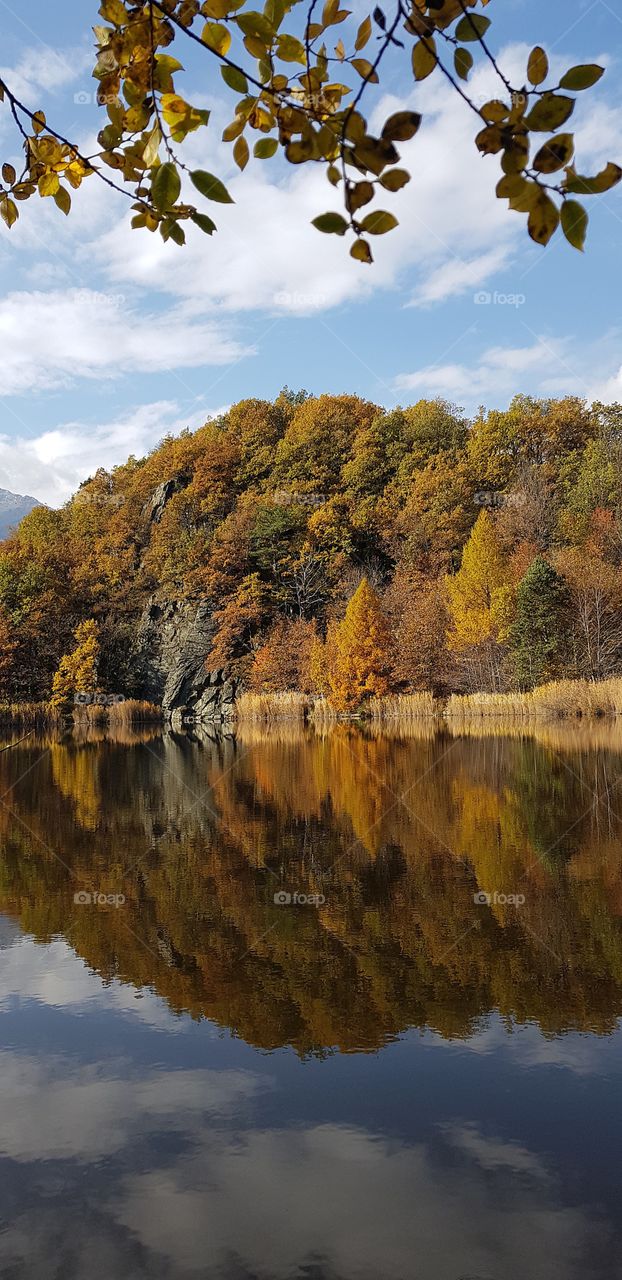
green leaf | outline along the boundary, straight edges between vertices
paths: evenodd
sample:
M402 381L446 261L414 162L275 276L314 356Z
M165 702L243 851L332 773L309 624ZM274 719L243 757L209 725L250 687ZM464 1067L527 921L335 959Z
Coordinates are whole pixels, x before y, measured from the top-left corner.
M272 157L278 149L278 140L274 138L263 138L256 142L253 149L253 155L259 159L268 159Z
M569 243L579 251L583 251L586 237L588 222L588 214L581 204L572 200L565 200L561 209L561 225L564 234Z
M263 14L256 11L247 11L235 17L235 21L244 34L250 36L257 36L261 39L269 43L272 41L274 34L274 29Z
M474 64L474 60L470 50L462 48L456 48L454 55L454 68L459 78L466 81L471 70Z
M248 82L246 77L240 69L226 65L221 65L220 70L221 75L225 83L234 91L244 94L248 94Z
M571 168L567 170L567 176L564 183L564 190L570 193L588 195L601 194L607 191L620 182L622 175L622 168L616 164L609 162L599 174L592 178L579 175Z
M531 237L535 242L544 245L548 243L559 224L560 216L556 205L544 192L540 192L529 211L528 230Z
M285 34L277 37L277 55L282 61L291 62L297 62L304 65L306 61L306 56L305 49L301 41L290 35Z
M205 234L212 235L217 229L216 225L209 216L196 212L190 216L192 221L192 222L200 228Z
M525 122L529 130L535 132L544 132L553 131L563 125L573 112L575 104L574 99L561 95L545 93L525 118Z
M381 235L390 231L399 225L397 219L389 212L377 210L367 215L361 222L361 230L370 234L377 235Z
M158 167L153 174L151 192L153 203L158 210L164 211L172 207L178 199L181 191L181 181L176 166L171 162L166 162Z
M543 48L536 46L531 52L528 61L527 75L530 81L533 86L539 86L547 77L549 69L549 64L547 56Z
M381 136L391 141L406 141L415 136L421 123L421 115L411 111L400 111L389 117L383 127Z
M185 244L186 238L183 228L176 222L172 222L169 229L169 238L173 240L177 245L182 246Z
M224 185L218 178L203 170L197 170L190 173L191 180L196 189L207 199L221 203L232 203L234 202Z
M455 31L455 37L462 42L473 42L480 39L485 35L491 24L491 20L484 15L466 15L458 24Z
M555 172L570 163L574 150L574 134L560 134L546 142L537 153L533 160L532 166L538 173L549 174Z
M312 220L312 225L321 232L328 234L333 234L344 235L348 228L348 224L344 218L338 213L328 212L319 216Z
M560 87L574 91L580 91L591 87L599 81L604 73L604 68L596 64L583 64L571 68L562 78L560 82Z

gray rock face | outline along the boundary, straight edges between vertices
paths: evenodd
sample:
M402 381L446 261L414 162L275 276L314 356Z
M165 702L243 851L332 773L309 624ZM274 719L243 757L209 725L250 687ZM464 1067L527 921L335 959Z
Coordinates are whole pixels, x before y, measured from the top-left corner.
M236 693L236 684L222 668L214 671L197 670L192 661L180 661L171 675L164 695L163 710L170 719L173 728L180 728L189 724L222 722L232 719Z
M153 523L159 523L167 503L174 494L187 487L190 479L184 476L177 476L161 483L155 490L143 510L143 514Z
M207 671L205 665L214 635L210 602L158 601L152 598L146 606L137 633L133 666L133 680L139 696L162 705L165 715L176 729L188 724L227 721L233 714L237 686L225 670Z

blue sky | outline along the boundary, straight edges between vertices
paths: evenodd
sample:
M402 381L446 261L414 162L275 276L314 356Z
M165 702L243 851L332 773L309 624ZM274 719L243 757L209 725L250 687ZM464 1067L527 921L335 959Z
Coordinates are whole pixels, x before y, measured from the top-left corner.
M314 232L309 219L339 203L321 171L307 172L280 162L252 162L240 176L218 138L233 111L211 63L184 50L186 96L212 109L212 127L192 139L192 162L224 177L237 203L217 208L218 235L210 239L197 233L183 250L145 232L129 232L125 202L92 179L77 193L69 220L47 202L30 201L17 227L0 230L0 331L3 337L0 367L0 485L58 505L99 465L110 466L151 449L167 431L195 425L245 395L274 396L284 384L313 391L353 391L388 407L441 393L471 412L480 404L504 407L515 392L622 400L622 360L619 306L622 199L619 189L587 202L591 216L587 252L580 256L557 235L545 251L528 241L524 219L493 198L499 173L496 157L481 158L474 148L472 113L434 78L417 87L395 64L386 83L367 103L382 116L407 102L425 115L419 136L400 150L414 177L408 188L385 201L401 221L398 231L375 241L376 264L370 269L351 262L345 241ZM556 71L585 60L608 66L601 84L581 97L574 121L580 170L587 173L622 155L622 18L606 0L491 0L495 48L507 69L523 68L531 45L544 42ZM88 0L63 0L60 20L44 0L1 2L3 40L0 74L19 95L91 150L100 114L93 102L91 23L98 19ZM6 107L0 109L2 159L16 156L15 138ZM474 98L492 97L488 71L483 67L471 81Z

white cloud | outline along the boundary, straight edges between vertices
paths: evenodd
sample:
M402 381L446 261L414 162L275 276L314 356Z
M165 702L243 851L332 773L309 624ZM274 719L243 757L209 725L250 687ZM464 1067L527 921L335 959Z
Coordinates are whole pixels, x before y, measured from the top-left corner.
M541 337L531 344L521 347L491 347L469 365L458 363L433 364L410 373L399 374L395 384L397 388L427 396L443 395L472 407L482 402L496 406L514 396L519 385L523 390L533 390L542 395L576 394L590 398L588 382L579 371L576 356L570 340L550 337Z
M94 62L94 53L83 48L70 49L62 53L42 43L37 43L36 47L27 48L17 62L10 66L0 66L0 79L8 85L12 93L28 107L34 109L40 107L40 103L33 100L38 93L56 93L82 75Z
M0 486L18 493L29 493L52 506L59 506L76 490L80 483L102 466L108 468L125 462L130 453L140 457L153 448L166 433L177 434L186 427L197 428L212 414L196 405L184 416L176 402L160 401L129 410L111 422L85 424L76 422L66 424L33 438L1 436L0 441ZM223 408L215 408L214 415L222 412Z
M211 320L191 321L180 308L161 314L142 314L128 305L123 294L98 293L90 289L71 289L66 291L11 293L0 302L0 342L2 346L2 361L0 365L0 395L23 394L25 387L34 390L67 385L79 378L113 379L123 373L150 372L227 363L250 351L230 336L227 327Z

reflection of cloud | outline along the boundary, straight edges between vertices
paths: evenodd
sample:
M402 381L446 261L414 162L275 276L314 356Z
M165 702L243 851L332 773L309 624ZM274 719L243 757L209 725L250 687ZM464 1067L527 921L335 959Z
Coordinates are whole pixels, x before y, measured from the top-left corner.
M549 1176L540 1159L519 1144L513 1141L504 1141L481 1134L474 1123L461 1125L442 1125L442 1132L447 1142L485 1170L506 1171L515 1174L524 1174L536 1179L546 1180Z
M517 1067L554 1067L563 1068L577 1075L608 1075L611 1066L610 1055L619 1059L619 1042L617 1037L611 1035L596 1037L570 1031L558 1036L545 1037L534 1023L513 1024L508 1035L508 1025L495 1013L474 1034L464 1039L449 1039L431 1030L425 1032L425 1041L431 1048L485 1055L491 1054L508 1059Z
M198 1070L154 1072L139 1079L103 1078L99 1067L83 1067L69 1075L65 1059L41 1061L6 1052L0 1058L2 1077L0 1127L0 1155L21 1162L40 1159L90 1161L125 1149L139 1133L143 1139L150 1133L176 1132L191 1139L198 1121L207 1114L221 1116L271 1084L268 1077L241 1071Z
M169 1257L182 1272L210 1264L219 1275L227 1258L239 1259L240 1273L279 1279L305 1273L314 1264L322 1275L366 1280L413 1275L415 1259L417 1280L428 1280L472 1274L534 1280L579 1277L581 1261L588 1259L593 1235L588 1215L578 1209L562 1209L540 1175L538 1158L509 1143L507 1165L511 1194L497 1194L498 1183L481 1163L481 1147L467 1165L454 1166L431 1159L423 1145L407 1147L360 1130L327 1124L301 1132L258 1132L248 1135L243 1147L210 1144L207 1168L204 1154L178 1166L129 1178L118 1210L121 1222L149 1248ZM512 1160L519 1160L520 1178L513 1176ZM501 1159L502 1144L498 1143L496 1160Z
M102 981L61 937L46 945L24 938L15 925L0 916L1 927L0 939L5 937L13 943L3 952L0 973L0 1012L16 1000L33 1000L52 1008L78 1012L87 1008L90 1013L98 1008L121 1012L131 1012L132 1018L160 1029L174 1030L179 1035L185 1028L170 1010L165 1000L148 991L141 992L139 1001L134 986L115 981L104 987Z

